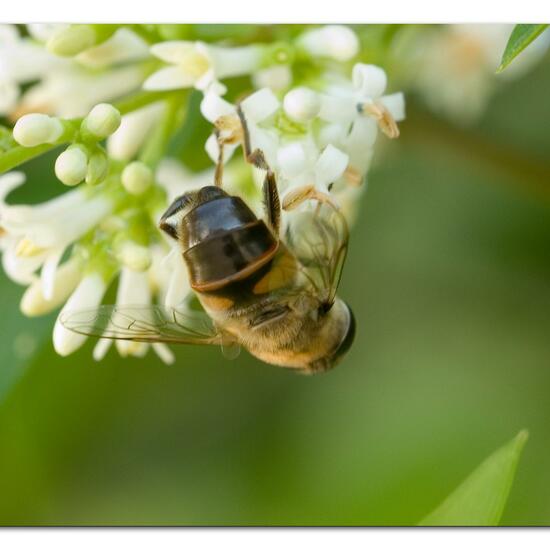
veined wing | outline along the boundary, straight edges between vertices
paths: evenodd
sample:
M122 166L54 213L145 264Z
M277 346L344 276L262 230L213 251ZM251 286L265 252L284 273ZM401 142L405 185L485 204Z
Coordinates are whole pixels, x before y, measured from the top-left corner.
M145 342L152 343L157 342L191 344L212 344L219 345L227 343L227 338L218 331L210 317L203 311L178 310L166 308L156 305L145 306L141 305L131 306L102 305L93 309L69 311L62 314L60 321L65 328L77 333L97 337Z
M304 274L309 281L320 300L328 309L333 304L340 281L347 253L349 237L349 232L346 220L342 213L333 205L325 203L319 203L310 210L295 213L290 222L287 230L286 241L289 247L302 266Z

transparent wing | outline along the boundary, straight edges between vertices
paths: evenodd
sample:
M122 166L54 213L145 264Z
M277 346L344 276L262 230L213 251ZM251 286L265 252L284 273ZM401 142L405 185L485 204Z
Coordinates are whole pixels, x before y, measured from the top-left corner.
M295 213L290 219L286 234L286 242L301 265L304 274L323 304L329 307L333 304L340 281L347 253L349 237L349 232L346 220L342 213L334 206L328 203L318 203L311 210Z
M141 305L131 306L102 305L93 309L69 311L62 314L60 321L64 327L74 332L90 336L152 343L156 342L194 344L228 344L227 337L219 332L209 316L203 311L179 310L166 308L156 305L145 306Z

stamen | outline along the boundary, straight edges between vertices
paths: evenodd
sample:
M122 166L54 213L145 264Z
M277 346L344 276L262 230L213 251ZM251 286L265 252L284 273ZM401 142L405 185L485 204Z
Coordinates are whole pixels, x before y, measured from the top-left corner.
M370 102L357 105L358 112L364 115L369 116L377 121L379 128L385 135L391 139L397 138L400 134L399 129L395 120L387 108L380 102Z

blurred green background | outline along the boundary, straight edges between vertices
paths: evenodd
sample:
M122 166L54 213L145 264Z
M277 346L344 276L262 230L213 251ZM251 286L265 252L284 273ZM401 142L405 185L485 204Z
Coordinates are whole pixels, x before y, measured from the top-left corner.
M153 354L144 359L121 359L112 351L101 364L91 358L92 343L68 359L55 356L50 338L53 319L26 320L17 309L22 290L1 275L0 364L0 525L221 524L260 525L405 525L417 523L460 483L486 456L525 427L531 432L502 522L511 525L549 525L550 521L550 136L550 61L547 57L534 71L519 81L502 84L479 124L465 131L433 117L413 98L408 98L409 118L402 126L402 137L379 150L352 239L340 294L353 305L359 326L355 346L341 366L325 375L305 377L262 364L244 353L234 362L225 361L217 349L178 347L176 366L166 367ZM51 156L27 166L30 179L17 198L36 202L56 191Z

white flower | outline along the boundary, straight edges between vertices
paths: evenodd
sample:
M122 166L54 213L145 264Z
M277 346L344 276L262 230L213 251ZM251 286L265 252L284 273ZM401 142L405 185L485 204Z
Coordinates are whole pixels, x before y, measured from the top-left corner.
M339 179L343 174L349 162L348 155L332 145L328 145L321 153L311 139L292 142L279 148L277 162L279 181L282 189L299 187L305 185L312 185L320 192L328 194L330 184Z
M283 103L285 112L293 119L300 122L307 122L313 119L318 115L321 108L321 100L318 94L314 91L305 87L300 87L298 88L294 88L285 95Z
M38 205L7 205L3 200L0 204L0 226L6 233L2 239L3 256L2 260L5 271L18 284L31 284L36 278L35 272L41 267L45 295L49 294L57 265L67 247L99 223L113 209L113 203L107 196L99 194L90 197L83 189L77 189Z
M353 31L348 27L341 25L328 25L307 32L302 35L299 40L299 44L309 53L314 56L331 58L338 61L346 61L353 58L359 52L359 40Z
M20 94L20 85L39 80L52 71L66 65L66 61L58 59L38 45L25 38L21 38L15 25L0 25L0 116L10 115L17 107Z
M76 56L76 61L85 66L95 69L100 69L117 64L137 61L145 59L149 56L149 49L146 43L130 29L124 28L120 28L106 41L94 47L88 49Z
M85 116L96 104L113 100L139 88L144 80L145 75L144 68L138 64L118 67L107 70L96 72L89 71L73 63L66 68L54 71L48 74L37 84L28 89L22 96L18 111L23 113L36 112L44 112L66 118Z
M349 156L349 163L345 175L347 182L357 185L363 181L371 161L378 128L391 138L396 138L399 134L397 123L405 118L404 97L402 93L384 95L387 84L386 73L379 67L372 65L356 64L353 69L351 82L342 80L331 83L321 95L321 108L318 116L327 123L318 132L319 147L324 147L331 144L339 148Z
M127 306L133 306L140 310L139 319L145 321L150 321L147 309L150 305L152 300L150 283L146 273L140 273L124 267L121 271L118 285L116 305L123 309ZM123 357L130 355L131 356L142 357L146 354L149 347L147 343L128 340L117 340L115 344L118 352ZM154 343L150 346L165 363L170 364L174 363L174 356L166 344L160 343ZM96 360L100 360L104 357L112 343L112 340L106 339L100 339L94 349L93 355Z
M79 188L42 203L34 206L26 205L0 205L0 225L11 235L18 236L26 240L31 248L35 247L41 250L66 246L76 240L94 226L110 212L114 206L112 201L104 194L98 193L92 194L83 189Z
M99 273L92 272L84 276L62 309L55 324L53 334L53 341L54 347L57 353L62 356L66 356L72 353L81 347L87 339L86 335L78 334L65 328L61 323L60 319L67 313L87 309L95 308L100 304L107 288L107 284L103 278Z
M147 137L155 123L161 115L165 107L162 103L154 103L123 116L119 128L107 139L107 150L111 158L118 160L127 161L133 158L137 153Z
M276 92L285 90L292 84L292 71L288 65L274 65L257 71L252 74L252 81L256 89L269 88Z
M206 90L213 86L218 91L224 90L217 81L224 78L252 73L261 67L263 49L258 46L247 46L230 48L211 45L200 42L178 41L169 41L155 44L151 48L151 53L172 66L161 69L151 75L144 84L144 88L148 90L164 90L194 87L201 90Z
M405 119L404 104L404 97L402 93L397 93L389 95L384 95L387 83L386 72L378 66L359 63L354 66L352 76L352 87L335 86L329 89L329 93L323 96L320 117L328 122L351 123L363 116L369 117L376 121L381 130L390 137L397 137L399 133L396 122Z
M82 262L77 258L73 258L60 266L45 266L43 269L44 276L40 279L35 279L28 287L23 296L20 304L20 308L23 313L30 317L43 315L61 306L69 297L75 289L81 278L82 270Z
M274 167L276 162L276 153L278 145L278 134L272 129L261 127L279 108L281 104L270 89L265 88L255 92L240 103L246 119L252 145L252 149L262 149L268 163ZM224 153L224 161L229 160L236 149L242 142L242 134L241 125L236 112L236 107L222 98L217 94L211 91L205 94L201 105L201 112L206 119L220 128L222 138L227 140ZM213 134L205 143L205 149L213 161L217 161L219 148L216 138Z
M46 43L54 34L58 32L62 29L70 27L68 23L34 23L32 24L26 24L27 30L32 38L41 43Z

